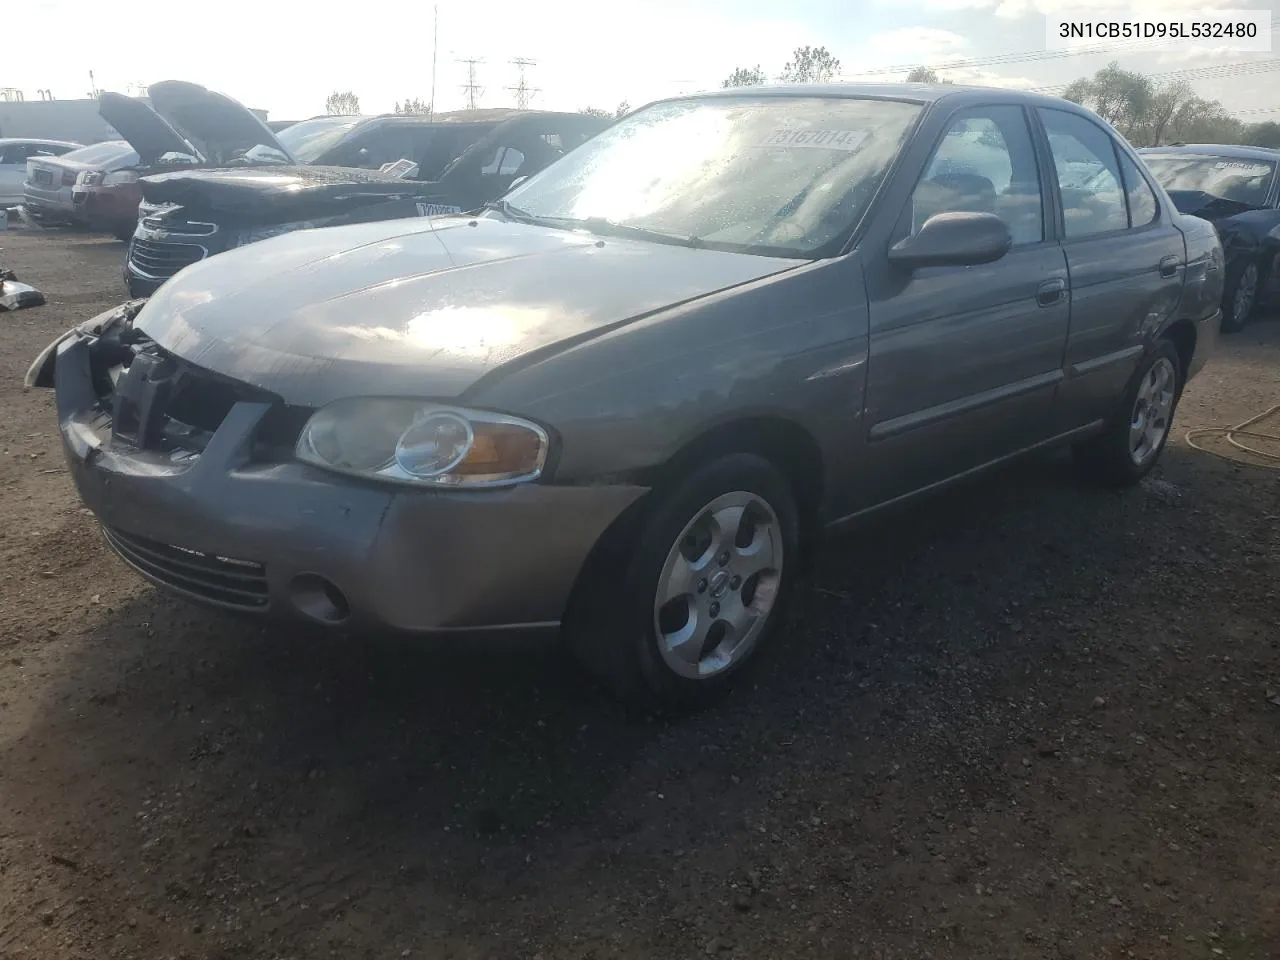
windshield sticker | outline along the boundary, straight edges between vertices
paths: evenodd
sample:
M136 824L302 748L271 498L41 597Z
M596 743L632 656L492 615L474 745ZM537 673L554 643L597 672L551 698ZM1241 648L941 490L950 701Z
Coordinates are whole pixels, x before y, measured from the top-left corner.
M797 147L852 151L857 150L869 135L866 131L850 130L817 130L793 128L778 128L769 133L759 146L768 147Z
M1214 164L1214 169L1226 169L1246 171L1248 176L1267 176L1271 171L1270 165L1240 161L1219 161Z
M462 213L461 207L457 206L431 203L418 202L416 205L419 216L426 217Z

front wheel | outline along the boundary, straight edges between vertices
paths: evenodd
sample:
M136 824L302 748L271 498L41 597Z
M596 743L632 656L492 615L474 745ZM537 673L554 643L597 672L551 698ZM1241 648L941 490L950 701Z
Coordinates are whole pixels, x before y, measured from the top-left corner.
M1260 272L1256 262L1250 261L1234 271L1228 278L1224 291L1222 332L1237 332L1244 328L1251 318L1257 306L1260 277Z
M1160 340L1153 351L1145 357L1127 388L1119 410L1103 433L1076 447L1077 459L1088 475L1110 486L1124 486L1136 483L1153 468L1167 441L1182 388L1181 360L1174 345L1169 340Z
M723 696L773 631L798 562L798 513L789 484L769 461L751 454L733 454L703 466L665 489L655 491L656 500L643 518L622 571L605 559L584 577L567 630L579 659L618 697L646 709L685 709L705 706Z

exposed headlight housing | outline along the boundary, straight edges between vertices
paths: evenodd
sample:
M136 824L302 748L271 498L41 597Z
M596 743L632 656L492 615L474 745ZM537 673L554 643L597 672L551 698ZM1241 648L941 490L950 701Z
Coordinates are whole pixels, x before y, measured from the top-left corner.
M246 229L239 232L236 236L233 246L246 245L298 230L314 228L327 225L330 219L313 219Z
M407 484L443 488L475 488L509 486L538 479L545 467L549 446L548 431L533 422L495 412L472 410L414 400L387 398L356 398L333 402L315 413L306 424L296 444L296 457L307 463L344 473Z

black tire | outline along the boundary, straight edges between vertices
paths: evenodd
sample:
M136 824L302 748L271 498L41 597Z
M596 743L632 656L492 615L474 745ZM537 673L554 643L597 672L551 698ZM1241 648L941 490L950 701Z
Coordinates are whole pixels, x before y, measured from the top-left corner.
M1123 487L1135 484L1151 470L1159 459L1167 442L1184 382L1184 372L1178 351L1171 341L1162 338L1143 359L1126 389L1116 412L1102 433L1076 446L1074 453L1087 478L1111 487ZM1137 419L1139 395L1157 367L1172 373L1172 401L1164 420L1163 434L1157 443L1136 453L1131 448L1131 428Z
M655 492L623 541L595 557L579 584L564 625L567 640L578 659L612 694L630 706L657 713L692 711L713 704L723 697L755 661L778 624L799 566L799 516L790 484L768 460L753 454L738 453L720 457ZM696 679L676 673L660 647L655 598L667 559L687 530L717 498L742 493L758 498L772 510L782 558L774 598L753 641L739 658L712 676ZM740 581L739 594L745 602L751 586ZM709 603L712 595L707 593L690 601Z
M1234 267L1228 274L1224 287L1221 331L1228 333L1238 332L1246 326L1257 310L1262 272L1257 260L1249 260Z

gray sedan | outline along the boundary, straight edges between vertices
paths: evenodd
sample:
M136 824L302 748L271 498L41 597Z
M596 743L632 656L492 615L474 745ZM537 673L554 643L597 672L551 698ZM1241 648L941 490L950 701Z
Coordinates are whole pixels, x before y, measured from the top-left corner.
M151 298L96 317L50 346L32 366L28 383L54 387L69 470L111 547L140 573L181 596L243 613L284 615L343 630L379 628L468 639L479 631L559 629L585 662L620 695L650 705L696 706L722 693L764 646L815 536L1019 455L1055 444L1072 444L1088 473L1112 485L1136 483L1158 460L1183 386L1204 364L1218 334L1223 252L1209 223L1180 215L1127 144L1089 111L1060 100L1004 90L850 85L745 89L657 102L631 115L475 214L305 230L211 258L182 271Z

